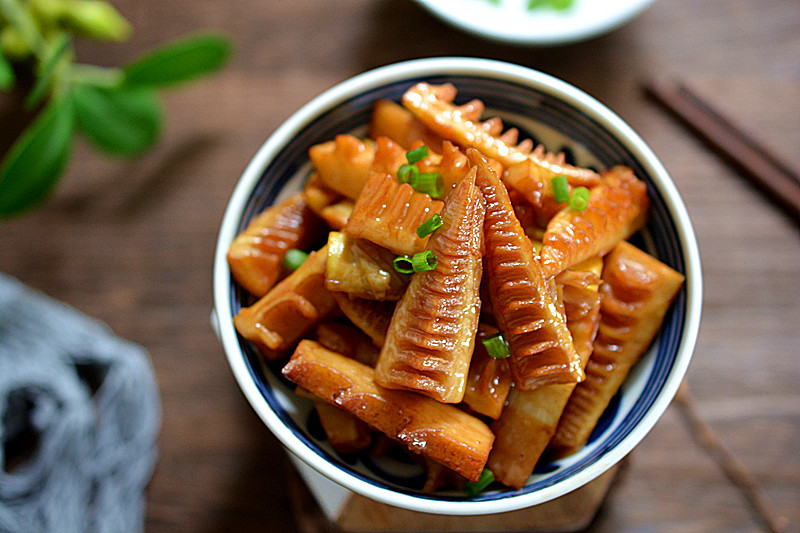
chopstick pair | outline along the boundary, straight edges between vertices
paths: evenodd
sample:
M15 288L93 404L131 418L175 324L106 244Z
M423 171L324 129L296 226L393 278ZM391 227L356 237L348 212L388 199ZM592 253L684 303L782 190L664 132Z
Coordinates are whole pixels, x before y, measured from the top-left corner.
M684 84L652 80L645 84L646 92L676 116L697 135L707 143L720 155L735 167L761 191L766 194L786 212L796 223L800 224L800 175L766 148L702 99Z

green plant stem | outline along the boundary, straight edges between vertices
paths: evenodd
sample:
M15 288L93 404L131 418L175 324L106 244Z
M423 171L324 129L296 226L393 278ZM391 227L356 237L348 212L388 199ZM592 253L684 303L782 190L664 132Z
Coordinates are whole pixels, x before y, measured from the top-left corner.
M87 64L73 64L71 69L70 76L71 80L75 82L93 85L97 87L111 88L119 86L123 79L124 74L122 68L108 67L103 67Z

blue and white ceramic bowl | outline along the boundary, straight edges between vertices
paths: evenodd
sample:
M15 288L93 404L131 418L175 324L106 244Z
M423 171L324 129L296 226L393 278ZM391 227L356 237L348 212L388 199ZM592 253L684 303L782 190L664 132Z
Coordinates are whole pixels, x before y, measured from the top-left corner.
M698 250L690 221L677 191L662 165L640 138L615 114L579 89L539 72L502 62L464 58L436 58L405 62L370 71L337 85L306 104L273 133L251 161L235 189L222 222L215 259L214 286L215 313L220 337L236 380L256 412L288 450L312 468L350 490L386 504L429 513L468 515L504 512L539 504L571 491L591 481L623 458L650 430L671 401L687 369L695 345L701 310L701 273ZM647 183L652 202L651 220L636 242L686 276L686 282L666 320L660 337L631 374L604 416L587 446L574 456L538 466L525 487L519 490L491 490L472 498L456 492L420 494L421 473L416 466L396 457L375 461L368 456L341 456L329 447L317 428L310 402L296 397L280 373L280 365L262 366L254 348L236 334L232 321L246 295L232 280L225 255L232 240L260 211L289 193L298 190L310 171L307 148L344 132L365 133L374 100L381 98L399 100L403 92L417 81L435 83L453 82L459 90L457 102L478 98L486 104L487 115L497 115L552 151L563 150L577 164L601 169L617 164L627 164Z

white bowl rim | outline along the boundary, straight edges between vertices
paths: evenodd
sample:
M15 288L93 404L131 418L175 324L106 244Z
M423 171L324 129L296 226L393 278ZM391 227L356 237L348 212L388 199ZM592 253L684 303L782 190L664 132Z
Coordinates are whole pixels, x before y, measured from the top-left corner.
M377 68L351 78L327 90L304 105L271 134L247 166L233 192L223 218L218 236L213 275L214 311L219 329L218 334L233 374L246 398L262 420L285 447L301 460L325 476L350 490L385 504L420 512L451 515L477 515L507 512L543 503L577 489L606 471L623 458L644 438L672 400L688 368L696 341L701 316L702 286L699 250L688 213L673 182L653 152L632 129L604 105L584 92L552 76L524 67L494 60L463 57L437 57L405 61ZM535 492L487 501L458 501L423 498L379 487L359 479L320 457L303 443L280 419L270 407L253 380L240 348L228 302L230 277L226 256L227 249L235 236L244 208L266 165L280 150L283 144L319 114L354 95L387 83L413 77L439 76L443 75L474 75L507 80L558 96L602 124L622 142L653 177L675 222L686 265L686 320L676 358L662 390L646 414L624 439L598 460L569 478Z

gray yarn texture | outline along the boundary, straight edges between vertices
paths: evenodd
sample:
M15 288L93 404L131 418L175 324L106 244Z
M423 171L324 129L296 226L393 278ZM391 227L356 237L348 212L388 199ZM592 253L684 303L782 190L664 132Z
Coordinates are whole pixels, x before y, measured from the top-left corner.
M144 490L152 474L157 454L156 443L161 417L160 400L149 356L140 346L116 337L107 326L0 273L0 465L0 533L134 533L144 530ZM13 465L9 464L9 450L18 455L20 447L26 451Z

